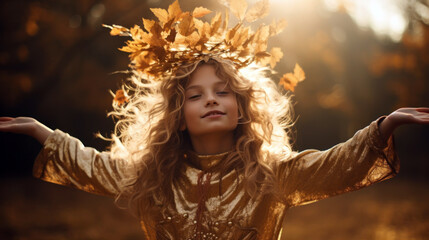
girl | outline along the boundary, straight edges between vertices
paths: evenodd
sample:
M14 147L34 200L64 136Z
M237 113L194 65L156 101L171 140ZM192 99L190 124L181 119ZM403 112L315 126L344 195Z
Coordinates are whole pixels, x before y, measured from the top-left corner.
M215 16L211 26L195 19L207 13L207 9L197 8L191 14L182 12L176 1L166 10L152 9L162 24L144 19L145 31L135 27L129 30L115 25L112 30L116 34L133 36L124 51L129 51L135 73L131 78L131 83L122 90L132 95L127 99L123 95L123 106L115 105L112 115L118 117L110 151L101 152L83 146L80 141L59 130L53 131L32 118L0 118L0 130L31 135L44 145L34 164L34 176L43 180L126 201L132 211L140 220L146 239L257 239L270 240L279 238L285 211L289 208L361 188L392 177L398 172L399 162L393 149L392 133L397 126L410 123L429 124L429 108L403 108L377 120L355 134L352 138L325 151L307 150L299 153L292 151L287 131L291 125L290 103L288 97L281 93L274 82L265 76L265 69L250 64L257 60L274 65L281 51L275 49L269 54L265 52L267 39L271 32L279 32L276 22L273 27L262 27L252 36L239 24L229 30L227 22L221 27L220 15ZM266 56L274 56L270 61L266 62ZM243 11L234 11L241 17ZM163 75L166 70L172 74Z
M114 114L127 117L118 122L116 129L116 139L110 152L98 152L91 148L86 148L76 139L58 130L53 131L32 118L1 118L0 130L26 134L34 137L45 146L34 164L34 175L46 181L77 188L89 192L128 200L130 207L140 219L143 230L147 239L276 239L280 234L284 213L288 208L360 188L391 177L397 173L399 164L392 145L392 131L400 125L410 123L429 124L429 108L403 108L373 122L366 128L359 131L349 140L325 151L309 150L298 153L291 151L288 137L283 128L289 126L288 109L288 99L277 91L273 82L263 77L261 70L237 71L229 61L218 59L208 59L181 68L176 75L160 83L141 84L133 89L135 93L126 107L118 108ZM250 76L259 81L251 81Z

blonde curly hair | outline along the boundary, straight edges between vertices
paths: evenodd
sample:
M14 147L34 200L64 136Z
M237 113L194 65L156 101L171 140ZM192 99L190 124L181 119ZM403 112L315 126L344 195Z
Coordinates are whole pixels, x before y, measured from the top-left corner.
M224 162L225 169L235 168L244 175L246 191L249 195L275 193L275 178L271 167L273 163L289 156L292 151L288 135L292 122L292 110L289 96L280 92L277 86L270 78L266 77L267 69L256 66L250 66L237 70L230 61L219 58L211 58L206 61L202 60L194 63L184 65L172 76L159 81L148 79L144 79L136 72L130 79L130 83L122 88L131 95L128 103L123 106L115 106L111 115L118 118L112 140L111 154L114 159L127 159L130 163L130 177L124 180L123 190L117 199L124 197L128 200L130 210L135 213L151 211L154 204L153 196L165 203L173 200L171 189L171 184L178 175L183 159L183 154L192 149L187 131L179 130L184 118L182 109L185 99L185 88L192 77L192 73L201 65L209 65L214 67L216 75L227 82L232 90L236 95L239 112L238 127L234 130L235 144L234 150Z

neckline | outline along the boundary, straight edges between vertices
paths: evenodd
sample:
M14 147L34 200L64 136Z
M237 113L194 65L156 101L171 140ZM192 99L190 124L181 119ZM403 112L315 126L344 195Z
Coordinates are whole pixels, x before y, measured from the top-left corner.
M219 165L231 152L231 151L215 154L199 154L195 152L191 151L187 151L189 152L185 155L185 157L192 165L198 169L205 171L212 169Z

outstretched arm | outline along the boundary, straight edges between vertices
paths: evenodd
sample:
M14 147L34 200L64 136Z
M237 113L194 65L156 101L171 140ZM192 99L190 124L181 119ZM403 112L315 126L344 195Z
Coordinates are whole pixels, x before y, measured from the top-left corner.
M400 126L404 124L429 124L429 108L401 108L389 114L380 124L379 129L380 133L383 139L386 140L390 137L395 129Z
M34 138L42 144L43 144L48 137L53 131L53 130L44 125L33 118L25 117L19 117L15 118L9 117L0 117L0 132L8 132L28 135Z

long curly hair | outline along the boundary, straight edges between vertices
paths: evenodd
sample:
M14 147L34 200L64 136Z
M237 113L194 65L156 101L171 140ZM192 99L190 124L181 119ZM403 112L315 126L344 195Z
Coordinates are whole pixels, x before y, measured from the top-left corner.
M268 70L257 66L251 66L237 70L230 61L219 58L211 58L206 61L201 61L185 65L179 69L174 76L168 77L160 81L144 79L136 72L130 79L130 83L123 86L124 91L130 94L129 102L123 106L114 106L114 111L109 114L119 119L116 123L112 140L111 155L113 159L127 159L129 168L130 177L124 180L123 190L117 199L124 197L128 200L130 210L135 213L151 211L154 204L153 196L158 196L158 200L165 203L173 200L171 189L171 184L178 175L183 159L183 154L192 149L187 131L181 131L180 127L184 120L182 108L185 100L185 88L192 77L192 73L201 65L209 65L214 67L216 75L227 82L236 96L239 112L238 127L234 130L235 142L234 150L222 165L229 167L233 166L244 175L246 191L249 195L275 193L275 179L271 165L282 158L287 158L292 151L288 135L292 122L292 110L289 96L280 92L277 86L270 78L266 77Z

